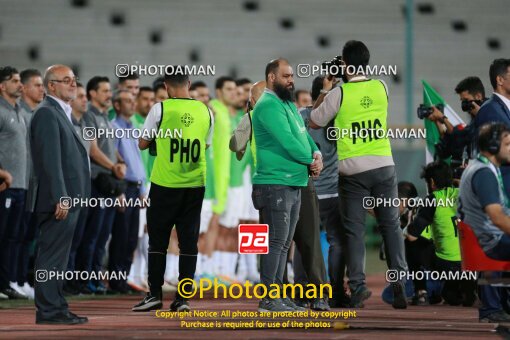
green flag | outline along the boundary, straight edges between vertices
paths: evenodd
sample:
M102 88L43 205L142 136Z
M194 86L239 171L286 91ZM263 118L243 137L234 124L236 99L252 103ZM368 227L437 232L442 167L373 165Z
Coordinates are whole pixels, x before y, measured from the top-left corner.
M432 87L424 80L422 80L423 88L423 103L425 106L429 106L441 104L444 105L444 114L453 126L464 123L458 115ZM434 160L435 146L440 140L440 134L435 123L427 119L423 119L426 131L426 164Z

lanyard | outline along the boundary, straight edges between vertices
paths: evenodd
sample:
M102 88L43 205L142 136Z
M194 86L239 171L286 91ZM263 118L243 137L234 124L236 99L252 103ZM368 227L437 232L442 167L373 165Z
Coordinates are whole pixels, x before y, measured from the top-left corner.
M497 180L500 188L503 194L504 201L504 205L509 208L509 202L505 189L501 172L499 168L500 167L497 167L491 162L485 156L479 155L478 160L487 165L491 168L492 171L496 173Z

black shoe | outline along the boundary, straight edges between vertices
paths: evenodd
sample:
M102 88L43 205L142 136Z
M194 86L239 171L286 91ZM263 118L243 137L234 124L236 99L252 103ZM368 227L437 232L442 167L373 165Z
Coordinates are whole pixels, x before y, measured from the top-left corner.
M357 288L354 292L351 292L351 307L354 308L363 308L364 306L364 301L368 299L371 296L372 292L368 290L366 286L362 285Z
M67 314L68 314L68 316L72 317L78 320L79 322L77 323L82 324L83 324L88 322L88 318L86 317L82 317L75 314L69 311Z
M125 295L130 293L129 287L125 281L122 281L115 285L110 284L111 291L112 290L113 290L121 294Z
M509 323L510 321L510 315L506 313L503 311L499 311L494 313L493 313L485 317L480 319L479 321L483 323Z
M463 300L462 305L465 307L470 307L474 305L478 298L476 293L474 290L467 293L463 294Z
M93 292L97 295L106 295L108 293L108 289L107 288L102 282L98 282L95 288L96 288L95 292Z
M90 289L90 288L87 282L79 282L78 284L77 282L76 289L81 293L79 294L87 295L91 295L95 293Z
M414 293L416 294L413 296L411 304L414 305L421 306L425 306L430 304L429 302L428 293L425 291L423 292Z
M406 309L407 307L407 299L405 293L404 285L400 282L395 282L391 283L392 288L394 297L392 305L394 309Z
M26 300L29 298L25 295L23 295L19 293L15 290L9 287L5 289L0 291L0 293L4 294L5 295L10 299L17 299Z
M80 320L80 318L72 316L69 312L67 313L60 313L53 317L47 318L36 317L36 324L47 324L58 325L56 324L65 325L75 325L83 323L85 323Z
M161 298L153 296L149 293L147 293L147 294L143 300L132 308L132 311L139 312L149 311L152 310L159 309L161 308L163 304L162 303Z
M317 311L329 311L330 309L330 307L326 299L324 298L316 298L311 302L310 307L310 309Z
M306 299L296 298L298 299L294 299L294 302L297 306L305 308L309 308L310 304L308 300Z
M69 283L65 282L63 286L63 291L65 296L68 296L79 295L80 293L76 286L71 283Z
M328 300L330 308L349 308L351 305L351 299L349 295L345 292L341 293L343 294L337 295L338 296L333 295L333 298Z
M176 298L172 303L170 306L170 311L178 311L176 312L189 311L190 309L190 307L188 301L184 299L180 298Z

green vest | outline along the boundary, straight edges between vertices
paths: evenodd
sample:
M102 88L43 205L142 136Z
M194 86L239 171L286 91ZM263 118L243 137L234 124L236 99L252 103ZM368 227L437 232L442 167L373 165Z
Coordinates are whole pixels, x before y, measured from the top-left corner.
M458 188L449 187L443 189L434 191L433 193L436 203L436 208L434 218L432 224L432 235L434 242L436 255L443 260L452 261L461 261L460 251L456 221L456 216L457 204L459 192ZM450 204L452 200L455 204Z
M171 98L162 102L162 115L159 129L160 135L156 137L157 154L152 171L151 182L164 187L175 188L200 187L205 185L206 169L206 157L205 152L207 135L211 125L210 116L207 106L201 102L193 99L179 98Z
M252 157L253 165L253 171L256 167L256 149L255 136L253 132L252 120L253 118L253 111L252 109L249 113L250 117L251 133L250 142L249 140Z
M145 171L146 175L146 182L149 183L155 157L151 155L150 156L149 149L146 149L141 151L141 156ZM138 129L142 130L145 121L145 117L144 117L137 113L136 113L131 117L131 121L134 127Z
M338 128L340 137L337 141L337 153L340 160L362 156L392 156L389 138L386 137L387 125L387 116L388 100L386 91L382 82L378 80L367 80L365 81L342 83L342 102L334 121L334 126Z

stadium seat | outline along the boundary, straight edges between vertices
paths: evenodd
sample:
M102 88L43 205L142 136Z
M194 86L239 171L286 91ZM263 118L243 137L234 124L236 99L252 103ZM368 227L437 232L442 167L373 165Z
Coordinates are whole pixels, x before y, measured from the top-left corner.
M510 261L501 261L492 259L487 256L482 249L479 244L476 236L469 225L459 220L458 226L459 238L462 262L462 270L479 271L510 271Z

